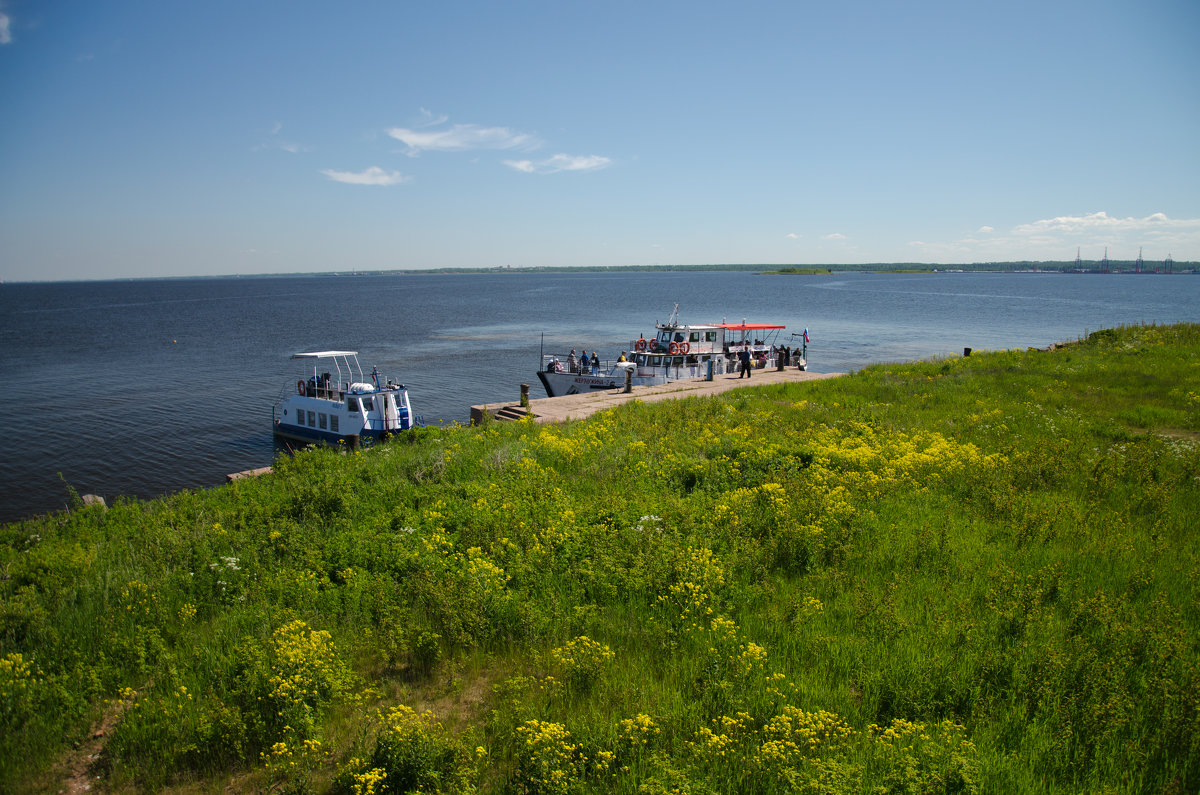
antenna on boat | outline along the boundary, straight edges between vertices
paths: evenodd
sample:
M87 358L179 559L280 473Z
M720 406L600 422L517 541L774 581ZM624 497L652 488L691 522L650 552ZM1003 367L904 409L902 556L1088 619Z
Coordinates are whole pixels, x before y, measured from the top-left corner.
M679 304L675 303L673 311L668 321L668 325L674 326L678 326L678 314Z

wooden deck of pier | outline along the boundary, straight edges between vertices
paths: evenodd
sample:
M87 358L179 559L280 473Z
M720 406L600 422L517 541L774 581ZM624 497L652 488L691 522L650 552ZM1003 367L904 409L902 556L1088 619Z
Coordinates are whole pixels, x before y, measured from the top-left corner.
M537 423L556 422L585 418L604 410L634 400L649 402L717 394L741 387L747 387L818 380L838 376L843 373L818 373L788 368L781 371L773 369L755 370L750 379L739 379L736 373L719 374L711 381L700 378L675 381L664 385L635 387L627 393L622 389L606 390L552 398L531 399L528 411L521 407L520 401L494 403L471 406L471 424L479 424L486 412L496 419L515 421L531 413ZM542 390L538 383L532 389Z

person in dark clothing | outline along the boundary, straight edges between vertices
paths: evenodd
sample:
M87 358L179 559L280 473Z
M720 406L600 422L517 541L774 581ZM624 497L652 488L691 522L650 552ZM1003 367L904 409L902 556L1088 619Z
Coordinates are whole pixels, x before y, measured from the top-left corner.
M749 378L752 377L751 368L751 356L748 348L744 348L739 354L738 357L740 362L739 379L743 377Z

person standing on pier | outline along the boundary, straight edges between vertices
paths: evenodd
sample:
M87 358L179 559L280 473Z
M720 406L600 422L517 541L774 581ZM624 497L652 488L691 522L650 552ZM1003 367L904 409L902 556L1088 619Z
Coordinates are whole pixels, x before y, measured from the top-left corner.
M739 353L740 368L739 373L739 380L743 377L752 378L751 363L751 355L749 350L749 346L744 346Z

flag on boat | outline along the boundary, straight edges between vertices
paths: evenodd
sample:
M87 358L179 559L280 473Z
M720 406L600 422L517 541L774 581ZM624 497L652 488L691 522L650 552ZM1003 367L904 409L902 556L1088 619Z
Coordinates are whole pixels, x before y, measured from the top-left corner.
M809 331L806 326L803 331L803 339L805 343L809 343Z

